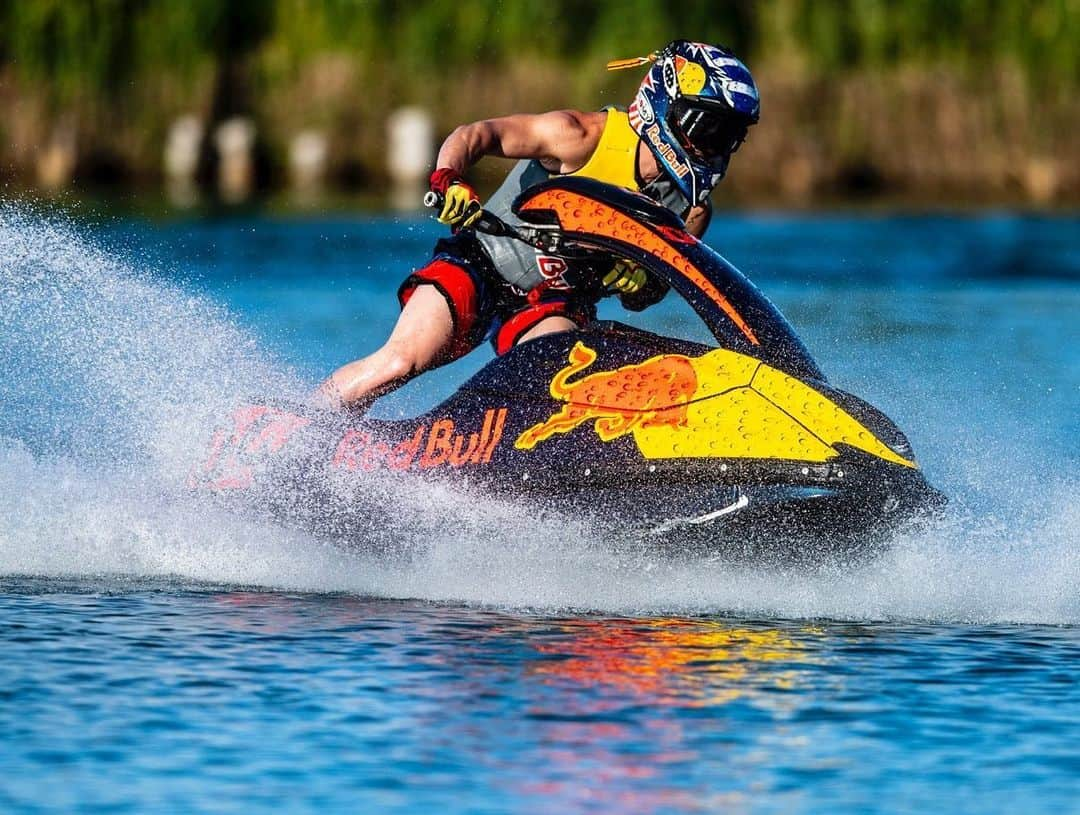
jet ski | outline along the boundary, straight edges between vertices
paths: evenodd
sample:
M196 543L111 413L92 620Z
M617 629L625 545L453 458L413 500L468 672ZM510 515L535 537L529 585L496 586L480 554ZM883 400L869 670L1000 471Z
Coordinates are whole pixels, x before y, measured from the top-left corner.
M488 364L444 402L411 419L382 420L265 399L239 405L222 421L189 481L192 488L234 505L261 509L350 546L369 539L374 519L395 511L373 486L391 477L422 479L474 495L488 495L519 504L523 513L561 512L594 524L612 539L672 552L703 551L736 558L802 560L857 554L881 547L899 529L943 505L945 498L926 482L907 439L891 420L870 404L830 384L787 320L750 281L718 253L687 232L680 218L641 195L588 179L556 178L522 192L512 209L525 226L511 226L484 212L475 228L523 240L545 254L581 262L620 257L637 262L686 300L714 337L715 346L691 342L608 321L526 342Z

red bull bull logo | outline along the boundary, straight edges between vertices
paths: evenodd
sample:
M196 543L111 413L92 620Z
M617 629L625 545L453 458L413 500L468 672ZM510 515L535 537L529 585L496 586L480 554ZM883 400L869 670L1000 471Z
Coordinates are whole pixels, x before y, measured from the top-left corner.
M524 430L514 443L517 449L530 450L541 442L590 422L604 443L631 433L639 452L645 459L718 458L823 462L841 455L836 445L843 444L901 466L916 467L916 463L896 453L825 393L752 357L721 348L693 358L677 354L660 355L639 363L608 371L598 371L570 381L596 361L597 352L578 342L569 353L568 364L551 379L550 394L564 405L548 419Z
M639 364L628 365L615 370L590 374L575 382L569 379L592 365L597 356L596 352L578 342L569 354L570 364L559 372L550 383L550 394L566 405L549 419L525 430L515 442L515 447L527 450L556 434L569 432L580 425L592 421L601 440L607 442L640 428L684 426L687 420L687 404L697 389L697 377L690 358L680 355L657 356Z

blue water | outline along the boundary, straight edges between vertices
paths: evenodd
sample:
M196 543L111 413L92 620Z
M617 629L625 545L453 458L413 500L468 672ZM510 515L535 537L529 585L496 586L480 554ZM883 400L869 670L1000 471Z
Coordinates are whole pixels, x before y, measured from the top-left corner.
M752 276L790 317L833 382L880 405L907 431L931 481L954 499L945 518L862 566L770 570L630 552L569 519L537 518L532 509L440 492L407 480L383 485L424 527L424 555L405 565L343 552L292 530L195 505L182 486L213 416L247 393L301 394L330 369L373 348L397 313L392 290L440 232L426 220L366 218L70 223L17 205L0 210L0 811L641 812L1080 812L1080 424L1080 222L1069 216L723 215L707 239ZM385 415L405 415L434 403L491 356L486 350L414 384L378 408ZM691 313L671 300L633 320L649 328L703 339Z

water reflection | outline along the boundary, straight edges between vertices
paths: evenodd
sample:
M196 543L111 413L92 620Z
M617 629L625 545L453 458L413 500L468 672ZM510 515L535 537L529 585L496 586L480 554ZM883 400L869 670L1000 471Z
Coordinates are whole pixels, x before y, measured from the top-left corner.
M317 706L335 725L323 724L326 734L353 740L371 750L389 750L408 733L430 733L398 767L400 784L421 788L457 773L473 773L500 796L536 811L610 811L651 813L740 810L752 805L762 778L783 761L796 735L789 730L793 711L816 692L813 665L825 662L826 635L805 625L692 618L555 618L498 611L346 597L313 597L234 592L218 595L214 619L245 642L253 635L262 644L261 657L278 668L260 679L283 700ZM298 637L317 658L295 662L291 654Z
M534 633L533 646L542 658L526 665L526 677L539 681L542 690L534 695L528 714L538 725L534 765L545 767L541 781L526 781L514 790L518 795L541 796L570 810L654 812L740 810L753 798L748 779L771 760L770 738L782 738L784 712L793 704L808 665L821 661L819 645L823 632L811 627L780 627L684 618L641 619L584 619L560 621L554 629ZM748 715L749 708L765 708L763 716ZM740 712L724 712L738 700Z
M550 681L589 687L598 693L585 697L597 711L613 704L627 703L690 707L719 705L745 697L761 698L773 691L794 690L802 666L819 660L807 640L819 636L821 632L808 626L792 632L770 627L733 626L722 621L661 618L647 620L581 620L564 623L562 638L537 644L536 648L543 655L560 658L541 661L531 666L531 672Z

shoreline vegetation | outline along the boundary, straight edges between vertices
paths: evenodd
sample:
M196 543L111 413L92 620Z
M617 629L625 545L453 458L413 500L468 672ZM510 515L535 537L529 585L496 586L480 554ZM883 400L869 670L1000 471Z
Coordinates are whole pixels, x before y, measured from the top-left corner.
M608 59L642 55L678 36L728 44L751 66L763 94L762 120L736 159L718 198L798 205L845 199L897 198L935 204L1013 203L1040 206L1073 205L1080 201L1080 48L1080 0L906 0L765 0L745 2L634 0L417 0L408 4L387 0L188 0L37 0L0 5L0 180L12 186L44 190L170 190L179 202L202 194L237 199L266 195L354 194L386 189L395 160L387 121L404 108L420 120L410 132L416 144L435 144L458 123L505 113L629 103L644 70L604 71ZM500 166L490 161L476 170L481 186L496 184ZM411 172L418 184L433 154L427 154ZM171 188L186 174L190 189ZM229 149L244 155L230 164Z

